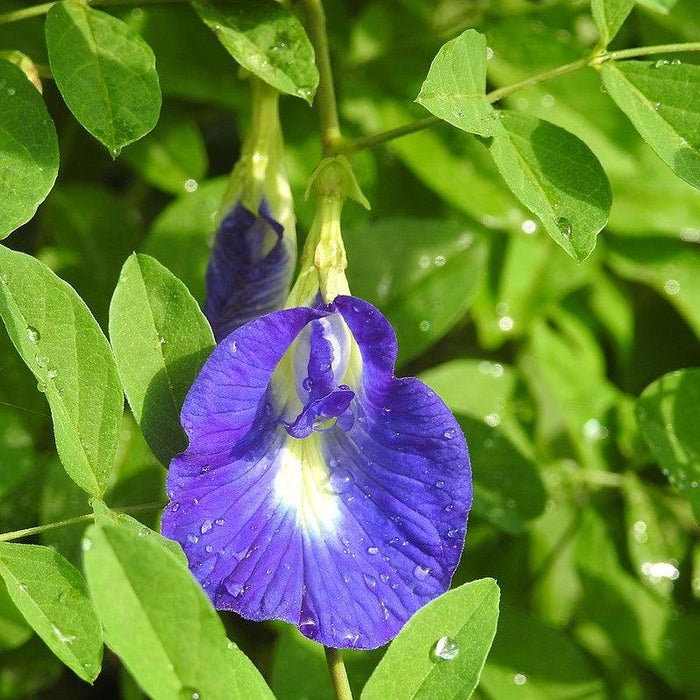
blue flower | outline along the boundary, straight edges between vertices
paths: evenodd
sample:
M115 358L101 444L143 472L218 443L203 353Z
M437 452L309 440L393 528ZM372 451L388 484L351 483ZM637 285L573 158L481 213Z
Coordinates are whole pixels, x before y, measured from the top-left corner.
M303 634L329 647L373 648L390 641L418 608L448 589L461 554L472 495L467 445L457 422L441 399L418 379L394 377L397 343L392 327L376 308L357 298L341 294L329 304L292 308L267 314L233 331L213 352L189 392L182 411L182 424L189 438L189 449L172 461L167 482L170 503L162 517L163 534L181 543L192 571L219 610L233 610L249 620L279 619L297 625Z
M296 240L292 198L284 167L282 135L278 110L279 93L258 79L251 77L253 104L250 126L242 145L241 156L233 171L221 211L222 215L216 234L206 276L207 294L204 310L218 341L249 320L284 306L296 262Z

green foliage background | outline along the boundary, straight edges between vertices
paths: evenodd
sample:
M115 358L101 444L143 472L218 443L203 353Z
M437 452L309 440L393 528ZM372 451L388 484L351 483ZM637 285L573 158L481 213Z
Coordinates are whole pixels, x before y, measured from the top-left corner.
M494 577L502 590L498 629L475 698L683 698L700 694L700 487L700 371L700 288L698 160L676 160L680 137L697 149L700 136L697 54L689 53L638 74L624 64L582 69L513 93L497 105L514 112L497 128L519 133L529 114L573 132L597 156L609 181L613 200L606 227L566 253L550 212L528 212L497 153L492 129L475 137L445 123L355 155L352 162L371 212L349 202L343 214L351 290L380 307L395 326L400 342L399 375L419 375L441 394L462 422L474 466L475 498L464 555L453 584ZM68 478L58 460L51 422L89 416L91 444L78 443L68 427L57 451L75 481L115 509L164 501L164 461L183 439L178 426L144 406L120 418L117 367L132 406L139 403L139 376L127 376L131 357L147 355L154 372L176 366L175 391L159 399L175 408L212 341L193 300L202 303L211 226L249 116L249 92L235 61L187 3L112 7L96 29L109 37L113 16L142 40L128 56L129 71L144 77L139 112L117 120L117 130L101 131L105 104L82 116L85 103L71 101L69 83L90 87L89 68L76 76L60 47L44 35L44 25L85 11L72 0L44 16L0 26L0 50L19 50L57 80L42 79L44 101L56 126L61 168L51 190L56 138L46 124L32 136L44 169L31 180L14 177L12 161L2 161L0 182L18 195L0 204L0 235L9 235L0 253L1 270L12 270L0 308L10 335L0 330L0 531L15 531L94 512L98 527L80 544L89 520L32 536L34 568L76 595L75 613L50 645L51 623L31 617L48 605L42 586L16 590L16 549L0 544L0 617L0 698L145 697L117 656L107 651L93 688L77 679L94 680L102 650L98 615L116 648L138 630L165 641L151 670L138 670L140 651L119 654L147 691L156 697L229 697L216 683L234 672L238 696L260 692L261 681L236 647L251 658L278 698L332 698L322 650L282 624L251 624L224 613L225 632L198 592L182 587L183 563L158 540L155 509L133 512L142 524L102 508ZM590 55L599 38L588 2L512 0L329 0L325 4L344 137L353 138L389 129L428 115L416 99L440 46L472 27L487 37L487 91ZM201 653L212 662L201 687L192 684L194 650L176 647L177 620L147 621L150 601L139 596L143 617L121 620L103 590L140 576L143 557L160 562L159 586L181 590L180 609L199 611ZM280 105L301 238L314 212L302 193L321 156L316 116L308 105L314 77L302 69L274 78L287 93ZM637 4L610 46L617 49L700 39L700 12L696 0ZM66 399L50 362L82 345L106 356L91 368L94 393ZM634 126L613 100L634 102L622 72L659 101L662 124L642 111ZM41 109L36 93L17 68L0 59L0 83L31 109ZM362 697L405 697L392 687L411 655L397 651L398 664L375 674ZM351 683L358 694L383 654L379 651L346 654ZM78 292L115 348L115 364L86 311L48 272L14 250L36 257ZM469 690L439 674L409 697L447 697ZM25 326L64 330L46 362ZM195 3L209 25L236 19L202 7L222 3ZM49 306L22 297L21 286L46 289ZM69 637L87 629L92 640L67 653ZM231 51L248 51L238 32L221 38ZM598 1L593 11L622 11L632 3ZM443 601L445 619L464 611L457 597ZM602 227L599 201L581 219ZM157 290L176 296L178 313L168 312ZM164 351L135 342L155 331ZM456 631L466 665L472 637ZM422 619L413 634L419 641L435 629ZM116 80L104 95L118 103L123 84ZM127 257L122 281L109 323L110 300ZM147 95L159 90L163 91L161 115ZM78 572L83 561L96 612ZM173 676L157 677L158 664L173 665ZM0 14L25 6L0 0ZM0 115L12 108L3 94ZM420 103L434 111L424 89ZM102 424L93 425L98 403Z

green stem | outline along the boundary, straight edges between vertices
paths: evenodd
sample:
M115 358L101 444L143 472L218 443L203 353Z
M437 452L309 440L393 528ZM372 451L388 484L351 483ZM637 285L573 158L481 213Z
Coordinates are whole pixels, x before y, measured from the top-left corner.
M45 15L57 2L53 1L40 4L5 13L0 15L0 25L1 25ZM189 0L86 0L87 4L97 6L140 5L179 2L186 2Z
M89 513L64 520L15 531L0 533L0 542L10 541L39 534L56 529L86 522L91 522L94 518L94 514ZM137 512L162 509L167 504L163 503L148 503L129 506L116 510L116 512L125 513L133 513Z
M346 671L340 650L328 647L324 647L329 671L337 700L351 700L353 698Z
M319 84L316 97L321 125L321 138L325 156L329 155L334 152L334 147L341 139L337 106L331 64L324 9L321 0L301 0L305 10L307 28L311 42L315 50L316 62L319 73Z
M700 42L690 42L686 43L681 43L651 46L647 47L639 47L611 52L607 54L611 60L615 60L638 57L663 53L674 53L700 51Z
M496 102L518 91L588 66L595 67L607 61L624 59L663 53L671 53L700 51L700 42L692 42L641 47L611 52L596 52L592 56L565 64L518 82L494 90L486 94L486 100L490 103ZM430 116L402 126L368 136L337 143L333 152L346 154L356 152L388 142L423 130L443 122L444 121L436 117Z

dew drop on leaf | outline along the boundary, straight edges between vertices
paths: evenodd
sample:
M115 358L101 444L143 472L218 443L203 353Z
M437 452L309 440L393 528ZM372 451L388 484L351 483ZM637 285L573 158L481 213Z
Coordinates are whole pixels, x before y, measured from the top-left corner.
M459 654L459 643L454 639L447 636L443 636L436 641L433 647L431 654L434 660L439 660L450 661L456 658Z
M27 326L27 338L31 344L36 345L40 338L40 334L38 330L32 326Z
M573 231L572 226L569 220L565 217L559 217L556 222L558 227L564 236L569 237L571 236Z

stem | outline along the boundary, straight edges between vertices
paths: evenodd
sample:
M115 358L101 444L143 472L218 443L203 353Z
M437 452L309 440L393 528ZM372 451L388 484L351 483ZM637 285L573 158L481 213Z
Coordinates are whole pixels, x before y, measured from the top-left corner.
M91 522L94 518L94 514L90 513L64 520L15 531L0 533L0 542L10 541L43 533L48 531L86 522ZM137 512L161 509L168 504L162 503L149 503L125 507L114 511L121 513Z
M305 10L307 28L309 33L310 39L315 51L316 62L319 73L319 84L317 92L317 101L321 126L321 138L325 156L330 155L341 138L336 100L331 65L325 15L321 0L301 0Z
M340 650L328 647L324 647L326 656L326 660L337 700L352 700L352 692L350 688L346 671Z
M580 69L589 66L593 67L610 60L616 60L663 53L672 53L696 51L700 51L700 42L692 42L633 48L611 52L596 52L592 56L559 66L521 81L494 90L484 95L489 103L494 103L520 90ZM402 126L368 136L345 141L336 145L334 152L346 154L360 151L425 129L436 125L444 121L436 117L430 116Z
M0 15L0 25L32 18L44 15L58 2L52 1L5 13ZM135 5L140 5L177 2L186 2L189 0L86 0L88 5L100 6Z
M700 51L700 42L683 43L660 45L645 47L640 47L610 52L608 55L611 60L615 60L664 53L672 53Z

